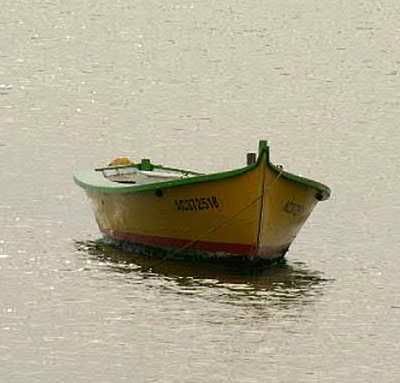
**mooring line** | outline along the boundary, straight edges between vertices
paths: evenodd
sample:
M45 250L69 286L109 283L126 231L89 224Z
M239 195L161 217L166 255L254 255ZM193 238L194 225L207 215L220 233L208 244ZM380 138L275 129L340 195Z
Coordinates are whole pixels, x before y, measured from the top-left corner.
M284 169L280 169L278 174L270 185L266 188L263 186L261 195L256 198L250 203L241 209L236 213L232 216L229 217L219 224L212 227L208 230L203 233L194 240L173 251L173 252L165 255L159 262L152 265L151 267L157 266L161 264L169 258L172 258L177 255L181 253L185 250L191 247L201 240L204 236L212 233L219 229L225 225L231 222L242 213L251 207L256 203L263 198L265 194L271 192L272 188L277 181L280 177ZM258 231L257 240L257 245L258 247L259 233ZM265 179L265 174L262 181L264 185Z

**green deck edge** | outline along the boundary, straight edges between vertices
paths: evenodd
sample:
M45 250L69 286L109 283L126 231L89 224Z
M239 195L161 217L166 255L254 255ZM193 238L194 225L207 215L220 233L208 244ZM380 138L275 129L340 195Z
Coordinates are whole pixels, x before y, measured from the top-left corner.
M159 165L154 165L154 169L174 170L197 175L192 177L178 180L158 182L144 185L130 185L117 183L106 179L100 171L93 170L75 173L73 178L76 184L80 186L86 190L105 193L132 193L158 190L205 182L218 181L238 176L246 173L254 169L266 158L269 168L283 178L295 182L304 186L313 188L320 193L319 200L325 200L329 198L331 193L330 188L321 183L284 171L270 162L269 147L267 141L259 141L258 157L256 163L250 165L245 167L233 170L210 174L201 175L200 173L185 170L166 167ZM121 166L125 168L130 166Z

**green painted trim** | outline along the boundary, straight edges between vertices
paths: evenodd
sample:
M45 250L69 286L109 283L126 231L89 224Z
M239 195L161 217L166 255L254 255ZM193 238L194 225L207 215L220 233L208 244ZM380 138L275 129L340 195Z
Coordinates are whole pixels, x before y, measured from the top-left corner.
M318 199L322 201L329 199L330 195L331 195L331 191L329 187L323 184L313 180L293 174L282 170L278 167L270 163L269 164L270 168L277 173L281 173L281 177L283 178L303 185L309 187L316 189L320 194Z
M270 153L269 149L268 142L264 140L259 140L259 158L261 157L261 153L266 152L267 156L267 163L270 169L278 175L283 178L302 185L316 189L319 193L319 200L324 200L329 199L330 195L331 195L331 191L329 187L323 184L313 180L293 174L289 172L285 171L278 166L274 165L270 160Z
M318 182L292 174L281 169L270 162L269 147L267 141L260 141L258 157L256 163L242 168L213 174L204 174L196 173L191 171L164 167L160 165L150 165L154 168L181 171L190 174L195 174L196 176L188 178L170 181L158 182L150 184L140 185L123 184L110 181L105 178L101 172L95 170L80 172L74 174L74 181L85 190L106 193L130 193L150 191L154 191L160 189L172 188L181 186L213 181L218 181L238 176L246 173L256 168L263 160L267 160L267 163L270 169L285 179L316 189L319 195L317 199L322 200L328 199L331 193L330 189L326 186ZM120 168L132 166L139 168L139 164L118 167Z

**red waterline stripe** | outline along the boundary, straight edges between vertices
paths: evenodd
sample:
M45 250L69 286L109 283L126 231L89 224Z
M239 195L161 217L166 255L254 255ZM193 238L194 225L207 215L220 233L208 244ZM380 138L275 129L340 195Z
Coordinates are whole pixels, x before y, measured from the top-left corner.
M167 247L180 249L186 246L188 249L192 249L213 252L224 252L232 254L254 255L256 249L255 245L232 243L213 242L207 241L197 241L173 238L144 235L120 232L108 229L100 229L102 233L112 238L120 240L125 240L134 243L158 247Z

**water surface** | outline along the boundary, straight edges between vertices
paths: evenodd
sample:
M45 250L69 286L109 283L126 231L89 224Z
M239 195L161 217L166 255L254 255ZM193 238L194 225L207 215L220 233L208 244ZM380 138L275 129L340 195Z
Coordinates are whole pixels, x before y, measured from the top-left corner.
M163 1L3 1L0 22L0 181L0 379L5 382L351 382L397 382L400 378L399 358L400 328L399 261L399 132L400 104L398 32L400 28L399 2L287 1L250 2ZM259 271L169 261L158 263L109 248L102 243L85 194L72 183L72 170L104 165L114 157L126 155L137 160L146 156L159 163L202 171L215 171L243 166L246 151L256 150L258 139L270 140L272 160L290 170L326 183L334 190L332 200L319 204L290 251L287 264Z

